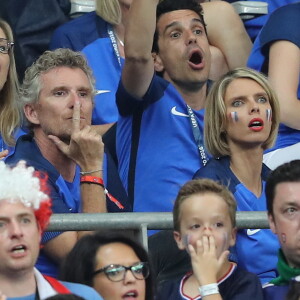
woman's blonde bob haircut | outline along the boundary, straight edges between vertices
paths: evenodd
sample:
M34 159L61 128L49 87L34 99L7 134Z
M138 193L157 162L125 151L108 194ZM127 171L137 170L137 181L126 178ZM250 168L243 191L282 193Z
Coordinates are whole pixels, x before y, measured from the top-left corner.
M279 105L277 97L275 93L272 89L266 77L261 73L249 68L244 67L242 68L237 68L225 74L213 84L206 100L206 106L204 126L204 137L207 150L215 157L230 155L230 150L227 142L226 133L226 128L227 118L224 98L226 90L229 84L236 79L244 78L246 79L250 79L258 83L265 91L268 97L272 112L272 124L270 134L267 140L262 145L263 150L271 147L275 142L277 135L279 123Z
M118 0L96 0L96 13L107 22L111 24L112 25L116 25L120 24L121 20L121 10L120 5Z

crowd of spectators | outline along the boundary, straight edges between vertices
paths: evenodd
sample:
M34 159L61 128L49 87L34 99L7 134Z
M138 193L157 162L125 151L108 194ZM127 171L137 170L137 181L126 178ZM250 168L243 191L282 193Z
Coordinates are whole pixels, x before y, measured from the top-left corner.
M45 299L56 294L69 294L87 299L209 299L295 299L297 284L287 285L300 275L299 216L300 206L297 192L299 188L300 132L299 104L300 88L300 2L269 1L269 14L243 22L229 1L167 0L95 0L95 10L70 20L71 1L45 1L27 0L22 2L11 0L2 2L0 13L0 178L7 177L0 186L0 299ZM173 212L174 231L149 232L149 254L131 237L110 231L93 233L78 231L43 232L51 213ZM270 229L236 229L235 218L235 211L268 211ZM38 212L48 206L43 222ZM17 281L23 289L14 289L12 283ZM15 178L21 173L23 182Z

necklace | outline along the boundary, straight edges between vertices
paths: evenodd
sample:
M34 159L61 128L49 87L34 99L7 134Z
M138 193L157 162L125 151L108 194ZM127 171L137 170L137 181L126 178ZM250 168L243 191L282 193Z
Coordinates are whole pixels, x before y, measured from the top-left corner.
M122 47L124 47L124 43L119 37L116 32L114 32L117 39Z

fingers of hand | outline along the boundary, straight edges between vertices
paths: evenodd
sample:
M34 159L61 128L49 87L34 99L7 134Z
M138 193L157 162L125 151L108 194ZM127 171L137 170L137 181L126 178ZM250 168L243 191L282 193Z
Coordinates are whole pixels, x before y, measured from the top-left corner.
M94 147L97 145L102 146L103 144L101 136L97 132L92 126L85 126L82 130L72 133L71 140L75 142L79 145L81 144L85 144L85 146L87 146L91 145Z
M48 137L54 144L55 142L55 144L59 150L65 154L68 152L68 145L66 144L57 137L52 135L48 135Z
M203 240L199 239L200 240L197 240L196 244L196 248L197 254L201 254L199 253L203 254L204 249Z
M0 159L2 159L6 157L8 155L9 151L7 150L2 150L4 151L0 151Z
M214 236L209 236L209 248L210 252L215 253L216 249L215 240Z
M101 136L90 126L85 126L82 130L72 133L71 139L69 147L69 157L73 159L78 164L79 164L82 169L99 168L99 166L102 166L104 147Z
M219 261L219 265L222 265L227 259L228 261L228 256L230 252L228 251L230 250L227 250L223 252L222 253L220 256L218 260Z
M209 236L205 235L203 235L202 238L203 247L203 251L206 253L208 253L210 249L210 243Z
M80 103L79 101L75 101L73 111L72 121L73 127L73 131L75 132L80 130Z

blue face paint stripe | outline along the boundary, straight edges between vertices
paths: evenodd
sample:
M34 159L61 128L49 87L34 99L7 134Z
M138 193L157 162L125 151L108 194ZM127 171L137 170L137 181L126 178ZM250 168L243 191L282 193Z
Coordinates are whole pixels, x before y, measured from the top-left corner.
M190 240L190 236L188 235L184 235L183 239L183 243L185 247L187 252L189 253L188 244L189 246Z
M272 117L272 113L271 109L266 109L266 117L267 121L271 121Z
M232 112L230 113L231 117L231 119L235 122L239 121L238 120L238 113L234 111L235 112Z

